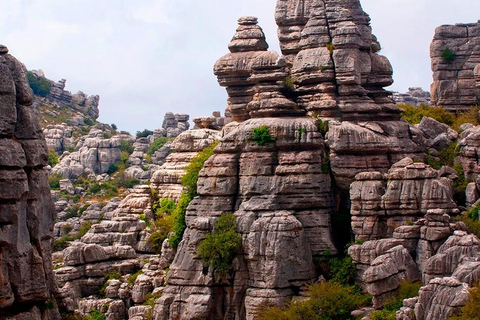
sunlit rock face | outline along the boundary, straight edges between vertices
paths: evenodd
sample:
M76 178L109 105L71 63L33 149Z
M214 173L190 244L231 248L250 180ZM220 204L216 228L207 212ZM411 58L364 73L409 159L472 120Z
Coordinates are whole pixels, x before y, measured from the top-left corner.
M32 103L32 92L27 81L25 66L9 54L6 47L0 45L0 172L0 319L60 319L53 295L56 287L52 270L51 251L55 213L51 199L46 169L48 154L45 140L36 116L29 107ZM45 305L52 306L47 309Z
M467 111L480 103L480 87L479 83L480 75L480 22L468 24L442 25L435 30L435 34L430 47L431 64L433 73L433 82L431 85L431 105L440 106L451 111Z

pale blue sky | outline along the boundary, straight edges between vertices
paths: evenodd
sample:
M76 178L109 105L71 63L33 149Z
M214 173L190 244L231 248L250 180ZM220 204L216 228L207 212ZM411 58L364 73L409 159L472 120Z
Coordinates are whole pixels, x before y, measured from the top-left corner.
M272 50L278 50L274 13L276 0L239 0L235 1L215 0L67 0L3 0L0 15L0 43L9 47L10 52L26 64L28 69L42 69L51 80L67 79L67 89L75 94L79 89L86 93L100 95L100 121L115 124L121 129L133 132L147 128L152 129L161 127L164 113L168 111L189 113L192 117L211 114L215 110L225 111L226 91L219 87L212 71L214 62L228 51L227 46L235 31L237 18L244 15L257 15ZM420 86L427 90L431 82L429 47L435 28L442 24L476 22L479 18L480 0L362 0L363 9L371 15L373 31L383 46L382 54L389 58L394 68L394 85L389 89L404 92L411 86Z

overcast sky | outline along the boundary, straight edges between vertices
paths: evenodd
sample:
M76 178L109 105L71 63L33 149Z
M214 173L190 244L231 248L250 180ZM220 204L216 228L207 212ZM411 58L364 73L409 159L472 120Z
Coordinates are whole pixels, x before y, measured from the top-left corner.
M27 65L27 69L42 69L48 78L54 80L67 79L66 89L74 93L80 90L90 95L100 94L100 121L115 125L134 134L136 130L160 128L165 112L188 113L193 117L210 114L216 110L225 111L227 93L217 83L212 71L215 61L228 52L227 46L236 29L236 20L243 15L257 15L272 50L279 51L274 14L276 0L57 0L1 0L0 21L0 43L9 47L11 53ZM395 84L389 89L404 92L411 86L419 86L428 89L432 80L430 67L429 50L435 27L444 24L475 22L480 18L480 0L361 0L364 10L371 15L373 31L383 47L382 54L388 57L393 66Z

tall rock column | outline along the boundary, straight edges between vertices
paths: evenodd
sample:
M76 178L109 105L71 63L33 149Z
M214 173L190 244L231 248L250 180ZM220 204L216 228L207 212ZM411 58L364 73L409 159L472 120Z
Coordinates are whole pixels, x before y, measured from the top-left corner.
M0 45L0 217L0 319L25 319L40 320L60 318L53 295L56 289L52 270L51 251L55 215L48 184L48 175L44 168L47 164L48 154L44 137L35 114L29 107L32 103L32 92L27 81L25 66L9 54L6 47Z
M197 190L198 195L189 205L186 214L187 227L168 275L168 285L155 307L154 319L254 319L263 305L281 305L308 282L316 278L313 257L322 255L325 251L336 252L330 229L330 215L332 211L331 180L326 161L325 143L314 118L305 116L306 112L284 95L282 83L286 76L286 61L275 52L267 51L263 33L252 16L239 19L240 25L229 47L231 52L217 61L214 71L221 85L227 87L232 116L237 122L230 123L223 128L222 137L211 158L207 160L199 175ZM238 225L237 232L242 236L242 249L233 262L231 272L225 277L219 277L197 257L197 247L204 237L212 231L216 219L225 212L234 212ZM263 132L264 142L255 137L255 132ZM237 100L240 95L246 100Z

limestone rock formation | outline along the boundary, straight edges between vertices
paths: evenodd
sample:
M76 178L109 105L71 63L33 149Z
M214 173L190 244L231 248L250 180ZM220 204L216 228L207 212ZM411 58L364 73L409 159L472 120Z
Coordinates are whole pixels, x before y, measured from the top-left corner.
M457 213L457 206L453 200L452 181L446 177L441 177L438 171L422 163L414 163L412 159L406 158L393 165L386 175L376 172L357 173L356 181L351 184L350 191L352 222L352 227L356 240L371 240L391 237L394 229L409 222L413 222L424 217L430 209L444 209Z
M73 128L69 126L65 125L49 125L43 129L48 148L53 149L56 153L61 154L68 149L73 149L75 146L75 142L73 136ZM83 117L82 120L83 123Z
M158 192L159 198L169 198L178 201L183 190L181 183L181 178L184 174L184 169L192 158L200 151L220 138L220 132L209 129L200 129L183 132L169 146L174 152L166 157L165 162L159 169L152 174L151 183L151 187Z
M194 118L193 121L195 125L194 129L206 129L221 130L224 126L232 121L233 120L229 117L222 117L220 113L221 112L216 111L212 113L212 116L206 117L202 117Z
M467 194L467 200L470 205L474 203L480 198L479 195L478 190L480 190L480 166L478 162L478 158L480 153L480 126L472 127L460 133L458 144L459 155L456 160L461 164L465 172L465 178L473 182L469 186Z
M76 151L71 153L65 152L60 159L60 163L51 170L55 173L60 173L65 177L71 179L75 179L84 173L89 174L100 174L105 173L109 170L110 166L119 162L121 158L121 152L120 148L121 142L121 138L115 137L105 139L103 135L103 131L95 127L87 135L81 138L76 147Z
M164 135L168 138L175 138L181 133L189 129L189 115L185 114L174 114L168 111L165 115L162 127L164 131L163 137Z
M480 22L468 24L444 25L437 28L432 42L430 48L430 56L432 60L433 82L430 90L432 95L431 104L437 106L441 106L448 110L455 111L465 111L480 103L480 86L478 86L478 76L480 69L480 53L479 49L480 39Z
M419 87L410 87L406 93L392 92L392 97L396 104L408 104L414 106L418 106L422 104L428 105L430 104L431 96L430 92L426 91Z
M48 174L44 168L47 164L47 146L36 116L30 106L32 102L32 92L27 81L25 66L8 53L6 46L0 46L0 147L2 156L0 158L0 262L0 319L10 319L55 320L60 318L55 301L56 285L52 270L51 250L55 213L52 203L47 180ZM55 307L49 309L44 306L48 304Z

